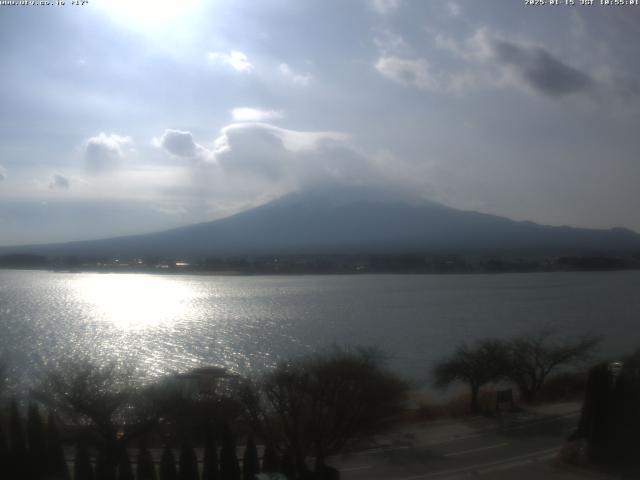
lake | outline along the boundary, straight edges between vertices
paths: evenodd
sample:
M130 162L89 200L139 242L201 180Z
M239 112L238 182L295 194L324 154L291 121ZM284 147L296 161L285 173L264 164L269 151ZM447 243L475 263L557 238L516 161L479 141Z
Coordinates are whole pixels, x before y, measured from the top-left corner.
M348 275L305 276L216 276L72 273L0 270L0 358L6 359L14 375L35 383L39 372L69 358L87 357L100 361L115 359L139 366L141 376L154 376L207 364L221 365L241 373L257 372L273 365L280 359L336 344L378 346L390 355L390 367L414 379L418 385L426 385L431 364L450 351L460 342L488 336L506 337L551 325L568 336L588 332L605 335L600 354L617 356L640 346L640 272L506 274L502 275Z

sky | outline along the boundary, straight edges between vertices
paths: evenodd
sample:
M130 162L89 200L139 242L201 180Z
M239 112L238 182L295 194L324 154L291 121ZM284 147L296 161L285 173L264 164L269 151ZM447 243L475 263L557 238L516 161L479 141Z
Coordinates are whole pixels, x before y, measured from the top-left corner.
M160 0L67 2L63 5L0 5L0 245L91 239L154 231L220 218L270 201L291 191L332 183L373 187L468 209L547 224L603 228L620 226L640 231L640 56L636 53L640 29L640 7L587 5L525 5L525 1L311 0Z

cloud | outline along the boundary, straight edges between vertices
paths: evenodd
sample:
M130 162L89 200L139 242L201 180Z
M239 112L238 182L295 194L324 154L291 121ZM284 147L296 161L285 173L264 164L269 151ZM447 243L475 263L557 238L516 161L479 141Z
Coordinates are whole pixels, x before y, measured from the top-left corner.
M500 39L489 39L489 47L494 58L501 65L512 70L515 74L531 88L544 95L552 97L559 97L590 90L594 85L592 78L586 73L563 62L542 47L519 44Z
M191 133L186 131L172 130L166 130L160 139L159 145L163 147L165 150L174 155L184 157L190 157L195 155L197 149L197 145L194 141Z
M178 130L166 129L162 136L158 139L153 139L152 144L163 149L172 155L177 157L194 161L212 161L214 156L212 151L203 146L196 143L191 132Z
M237 122L244 121L256 121L258 122L267 120L283 118L283 112L275 110L263 110L245 107L240 107L232 110L231 113L233 120Z
M474 71L466 74L470 81L466 82L467 86L472 84L478 87L502 87L506 85L527 90L550 97L556 98L593 90L596 84L590 75L564 62L541 46L512 41L490 33L486 28L480 28L471 37L461 42L441 34L436 35L435 41L438 47L449 52L469 65L474 67ZM460 72L450 73L451 77L460 77Z
M397 52L400 50L406 49L408 45L402 36L388 29L383 29L378 31L373 40L373 42L381 53L385 54L389 52Z
M56 172L52 177L52 178L49 184L49 188L53 190L69 190L71 184L71 180L70 178Z
M438 91L441 87L441 83L433 74L428 63L425 59L408 59L395 56L381 56L375 64L375 69L383 76L401 85L408 86L412 86L423 90Z
M290 66L286 63L281 63L279 66L279 72L285 77L291 81L295 84L301 86L308 86L313 77L311 74L302 74L292 70Z
M254 193L262 195L266 192L282 192L288 189L329 178L353 178L363 175L367 169L363 168L364 160L349 144L349 138L345 133L330 131L300 131L281 128L267 123L251 122L232 123L222 129L214 140L212 148L207 148L195 142L191 133L168 129L155 143L174 156L190 159L206 156L208 162L195 162L191 165L196 169L198 180L203 182L205 178L218 188L229 189L233 185L244 190L253 187Z
M449 14L454 17L459 17L462 13L462 7L457 3L453 1L449 1L446 5Z
M115 134L106 135L103 131L97 136L91 137L85 142L84 149L84 156L85 166L88 171L92 173L100 173L112 170L118 167L125 156L126 151L132 147L132 138Z
M219 52L209 52L207 56L209 60L227 65L239 72L247 73L251 73L254 67L249 61L247 56L242 51L233 50L229 53Z
M402 0L370 0L370 4L374 10L378 13L383 15L388 14L398 8Z
M191 185L172 190L172 196L178 205L190 205L215 202L217 211L221 208L221 201L228 205L227 213L258 205L297 189L311 188L328 184L356 185L389 189L394 188L403 192L418 191L417 184L422 188L426 177L422 171L418 172L407 163L389 154L381 155L369 153L354 145L347 134L335 131L306 131L286 129L268 123L254 122L243 122L228 125L220 130L214 141L205 143L210 162L189 162L186 177ZM167 131L162 135L164 147L157 141L168 153L187 159L193 156L198 147L206 148L196 142L191 132L179 132L180 141L170 141L178 138L174 131Z
M258 191L280 192L327 181L351 182L366 176L371 169L367 165L367 159L350 145L349 137L343 133L328 131L299 131L286 129L263 123L242 123L226 126L215 141L216 159L226 183L248 182L256 186Z
M351 138L344 133L332 131L300 131L286 129L263 123L243 123L230 125L222 129L220 136L215 141L218 183L225 188L244 188L248 197L274 197L295 189L330 184L354 185L398 190L405 193L422 190L426 178L423 172L387 152L383 154L365 152L353 144ZM247 191L250 187L254 192Z
M2 181L6 179L7 177L7 173L5 168L1 166L0 167L0 181Z
M249 131L254 139L259 137L269 142L275 141L283 146L287 150L293 152L298 152L316 149L320 143L327 141L342 142L347 140L348 136L344 133L328 131L298 131L281 128L273 125L262 123L237 123L226 126L221 130L221 134L215 141L215 152L219 154L231 149L231 145L237 142L238 138L242 137Z

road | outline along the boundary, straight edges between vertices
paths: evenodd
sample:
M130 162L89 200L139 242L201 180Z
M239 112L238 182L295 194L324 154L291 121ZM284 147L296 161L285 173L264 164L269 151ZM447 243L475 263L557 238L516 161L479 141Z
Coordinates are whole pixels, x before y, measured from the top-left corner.
M482 418L466 421L466 433L450 436L444 435L421 442L418 435L410 435L415 441L402 445L391 446L348 455L334 461L335 466L341 471L341 479L348 480L448 480L468 478L529 480L538 479L555 479L606 478L593 473L562 465L557 459L557 453L575 427L578 419L578 412L569 412L559 416L530 419L504 418L495 420L493 424ZM447 426L441 424L436 427L446 432ZM430 425L426 422L422 428L428 430Z

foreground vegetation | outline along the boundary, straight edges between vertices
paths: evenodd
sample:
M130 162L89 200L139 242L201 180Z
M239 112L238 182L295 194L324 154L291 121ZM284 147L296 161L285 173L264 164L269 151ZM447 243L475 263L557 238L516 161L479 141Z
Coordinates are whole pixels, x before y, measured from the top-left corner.
M75 364L48 374L45 382L33 395L27 409L26 429L16 401L12 401L2 426L8 429L8 446L0 432L0 470L17 479L69 478L70 473L64 460L62 442L76 444L73 470L75 479L121 480L130 479L253 479L258 472L282 472L290 479L336 478L337 472L325 464L325 459L384 429L392 418L404 409L409 389L407 383L385 369L378 354L369 350L335 350L282 364L261 378L246 380L214 368L200 369L143 387L135 386L131 371L111 365ZM51 410L46 423L42 421L37 403ZM163 450L157 466L152 457L149 447ZM131 466L130 450L136 448L136 469ZM245 448L238 450L236 442L238 436ZM58 431L58 425L65 425L62 439ZM177 466L173 449L179 447ZM259 456L255 438L263 447ZM194 446L201 452L199 463Z
M455 382L464 382L470 387L470 408L473 413L480 413L479 397L480 389L486 384L500 382L509 382L517 387L521 400L528 403L534 402L549 376L563 367L584 365L592 356L601 339L597 336L585 335L577 339L561 339L550 330L544 330L539 332L518 336L509 340L497 339L481 339L471 345L462 344L448 357L437 363L433 369L433 375L437 386L444 388Z
M0 471L9 479L174 480L226 480L255 479L259 473L282 473L289 479L339 479L338 472L326 463L329 457L370 444L371 437L407 419L413 394L408 383L384 367L383 356L373 349L335 349L279 364L275 369L257 378L245 379L215 367L200 368L144 385L135 382L132 370L112 364L99 366L89 362L71 363L48 373L22 406L14 398L0 414ZM581 398L586 393L582 418L570 445L578 452L568 456L601 465L633 465L637 462L635 435L640 429L640 353L626 359L624 364L600 364L590 370L588 379L577 366L585 365L600 340L595 336L583 336L569 341L546 331L505 340L484 338L471 345L461 345L433 368L433 380L443 387L459 381L469 388L465 412L475 413L496 407L495 383L514 386L519 393L518 402L558 398L558 392L571 390ZM432 408L423 418L443 415ZM5 376L0 370L0 396ZM40 412L48 411L45 422Z

